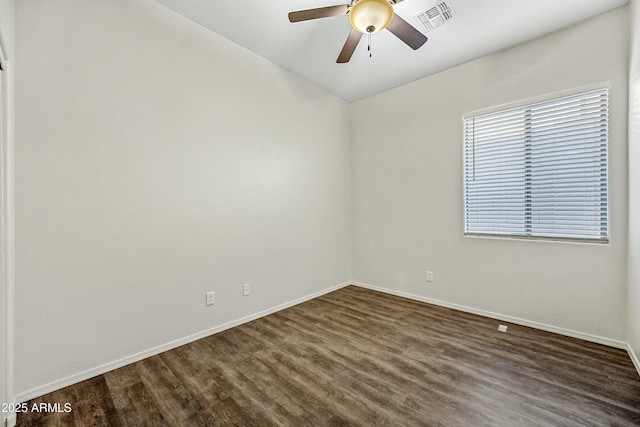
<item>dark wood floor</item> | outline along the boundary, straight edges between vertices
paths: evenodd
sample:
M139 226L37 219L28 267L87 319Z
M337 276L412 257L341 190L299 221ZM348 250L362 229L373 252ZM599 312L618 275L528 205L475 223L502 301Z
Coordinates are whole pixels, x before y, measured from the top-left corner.
M498 321L349 286L322 297L102 375L28 402L73 403L72 413L29 413L18 415L19 426L79 425L266 426L274 425L303 426L381 425L386 426L569 426L640 425L640 379L625 351L510 324L507 333L496 332Z

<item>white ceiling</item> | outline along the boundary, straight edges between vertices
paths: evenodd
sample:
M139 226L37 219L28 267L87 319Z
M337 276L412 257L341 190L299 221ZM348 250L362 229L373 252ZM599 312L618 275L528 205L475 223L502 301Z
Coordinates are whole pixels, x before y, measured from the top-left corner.
M468 61L554 31L601 13L628 4L627 0L448 0L456 15L453 19L425 34L430 38L420 50L414 51L386 30L372 36L372 58L368 57L366 37L362 39L349 63L337 64L336 59L351 29L347 16L326 18L292 24L288 20L288 11L344 4L350 1L330 0L156 0L160 3L232 41L286 68L348 101L353 101L373 95ZM421 30L414 16L435 4L436 0L406 0L394 6L396 13Z

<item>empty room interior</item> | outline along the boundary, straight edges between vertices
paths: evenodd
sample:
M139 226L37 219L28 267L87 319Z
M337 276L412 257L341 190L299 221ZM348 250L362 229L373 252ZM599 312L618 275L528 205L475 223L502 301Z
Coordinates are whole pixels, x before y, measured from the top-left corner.
M567 426L640 425L640 0L582 0L513 2L506 0L281 0L0 0L0 116L2 221L0 398L3 425L340 426Z

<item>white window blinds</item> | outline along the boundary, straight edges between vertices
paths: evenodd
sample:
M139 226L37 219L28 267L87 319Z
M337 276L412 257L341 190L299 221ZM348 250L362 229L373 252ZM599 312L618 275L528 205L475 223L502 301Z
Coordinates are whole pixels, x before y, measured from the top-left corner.
M608 205L608 89L601 89L487 114L466 117L464 121L464 209L465 235L494 235L518 237L582 240L608 242L609 234Z

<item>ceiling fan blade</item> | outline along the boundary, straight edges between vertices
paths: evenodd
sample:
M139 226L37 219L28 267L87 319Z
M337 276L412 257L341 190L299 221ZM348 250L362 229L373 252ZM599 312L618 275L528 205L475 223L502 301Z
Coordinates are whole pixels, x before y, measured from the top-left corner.
M344 15L348 14L349 7L346 5L336 5L338 6L333 6L311 9L290 12L288 15L289 19L292 23L315 19L329 17Z
M356 48L363 34L356 30L352 28L342 49L337 59L336 63L347 63L350 59Z
M406 44L415 50L416 50L426 43L428 38L406 21L398 16L396 13L393 18L387 29Z

